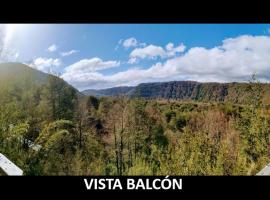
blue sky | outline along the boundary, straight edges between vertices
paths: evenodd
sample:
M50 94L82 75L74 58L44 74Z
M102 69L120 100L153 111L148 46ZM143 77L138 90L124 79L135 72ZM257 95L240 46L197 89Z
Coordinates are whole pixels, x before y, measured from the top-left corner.
M1 24L0 29L0 45L4 46L1 51L1 61L19 61L30 65L30 66L49 73L57 73L68 82L81 90L91 88L105 88L124 85L136 85L142 82L181 80L212 81L224 82L231 81L246 81L250 73L256 72L263 81L270 81L266 73L270 72L270 61L267 56L270 51L269 24L263 24L53 24L45 24L9 25Z

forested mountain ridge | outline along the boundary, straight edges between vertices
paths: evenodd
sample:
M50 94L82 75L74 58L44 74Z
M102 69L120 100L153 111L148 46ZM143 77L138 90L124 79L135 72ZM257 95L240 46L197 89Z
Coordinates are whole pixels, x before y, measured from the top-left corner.
M104 96L116 96L122 94L132 97L141 97L150 99L153 98L176 99L181 100L213 101L223 102L240 103L244 103L247 96L246 91L249 83L240 83L236 82L228 83L220 83L214 82L204 83L193 81L173 81L169 82L142 83L135 87L121 87L111 88L100 90L86 90L82 92L86 95L92 95L97 97ZM270 103L270 84L263 84L264 92L263 99L263 103L268 104Z
M2 88L4 85L13 84L17 84L21 86L27 86L23 84L30 84L31 82L31 86L35 87L36 86L44 85L50 80L48 79L54 77L58 80L62 82L68 87L72 88L78 92L79 94L79 91L75 88L60 78L50 74L45 73L28 66L25 64L13 62L8 62L10 63L0 63L0 83Z
M24 64L19 63L15 63L9 62L11 63L0 63L0 83L3 87L3 83L4 84L16 83L16 82L20 84L24 83L26 81L31 81L33 85L34 84L44 84L46 81L49 75L38 70L36 70Z

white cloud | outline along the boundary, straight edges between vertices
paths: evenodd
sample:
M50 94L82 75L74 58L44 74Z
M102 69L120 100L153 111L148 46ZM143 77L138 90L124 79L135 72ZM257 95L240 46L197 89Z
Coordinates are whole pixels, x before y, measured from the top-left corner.
M176 55L176 53L181 53L185 51L186 47L184 44L180 44L180 45L176 47L175 48L173 43L169 43L166 45L167 55L168 57L172 57Z
M32 63L30 63L30 66L41 71L48 73L51 73L56 70L54 69L58 67L61 65L61 61L60 59L46 58L39 57L35 59L34 59Z
M103 61L102 59L98 58L94 57L96 58L86 59L84 59L77 62L71 65L66 68L64 73L62 76L64 79L72 82L73 81L76 79L82 80L91 79L97 80L97 78L94 78L99 76L99 73L96 72L102 70L116 67L120 66L120 62L118 61Z
M136 47L138 44L138 40L137 42L136 38L132 37L130 38L129 38L125 40L124 39L123 45L125 48Z
M260 80L270 81L270 36L256 36L244 35L234 38L225 39L220 46L213 47L208 49L203 47L194 47L190 49L185 53L169 59L162 63L158 63L149 67L148 69L136 68L132 68L125 71L119 72L112 75L107 75L94 71L88 71L85 73L74 73L63 77L69 82L80 89L95 88L101 88L112 87L122 85L136 85L142 82L164 81L177 80L192 80L205 82L214 81L222 82L233 81L244 81L248 80L251 74L255 72ZM172 49L172 45L168 45L167 50ZM148 53L149 55L153 56L152 54Z
M115 48L116 51L121 45L126 49L137 47L145 47L146 45L146 43L142 43L137 40L136 38L132 37L131 38L125 39L126 40L120 39L118 42L117 46Z
M77 62L73 64L66 68L66 71L69 72L73 71L78 72L92 72L106 69L110 68L117 67L121 64L120 63L119 61L104 61L101 59L96 57L94 58L88 59L84 59Z
M137 63L138 61L138 59L155 59L159 57L162 58L172 57L176 55L177 53L181 53L185 51L185 45L181 44L175 48L173 43L168 43L165 48L165 49L159 46L152 45L152 44L145 47L139 48L134 49L130 54L128 63L131 64Z
M78 52L80 51L77 50L72 50L65 52L61 52L61 56L66 57L64 56L69 56Z
M47 51L52 52L56 51L58 47L54 44L52 44L52 45L48 47Z
M147 58L154 59L158 57L165 57L166 53L163 48L158 46L153 45L149 45L143 48L137 48L133 50L130 54L130 58L138 58L142 59Z

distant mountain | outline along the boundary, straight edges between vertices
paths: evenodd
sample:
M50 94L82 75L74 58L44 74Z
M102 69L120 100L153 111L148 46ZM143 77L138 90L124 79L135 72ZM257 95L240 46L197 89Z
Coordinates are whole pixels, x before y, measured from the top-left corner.
M212 101L227 101L235 103L243 103L247 96L246 89L248 85L247 83L215 83L217 82L202 83L194 81L173 81L169 82L142 83L135 87L122 87L112 88L100 90L87 90L82 93L86 95L91 95L99 97L102 96L114 96L122 94L132 97L156 98L175 99L185 100ZM270 102L270 84L263 84L264 90L264 95L263 102L269 104Z
M133 91L135 87L131 87L125 86L123 87L117 87L105 89L98 90L90 89L82 91L83 94L89 96L103 97L104 96L113 96L122 95L120 94L128 95Z

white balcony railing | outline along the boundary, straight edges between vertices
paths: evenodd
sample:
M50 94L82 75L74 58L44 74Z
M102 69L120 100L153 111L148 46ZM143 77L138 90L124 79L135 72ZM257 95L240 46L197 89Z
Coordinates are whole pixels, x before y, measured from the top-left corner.
M6 175L11 176L21 176L23 175L23 171L17 166L6 157L2 154L0 152L0 168Z
M257 175L270 175L270 163L264 167L261 171L256 174Z

